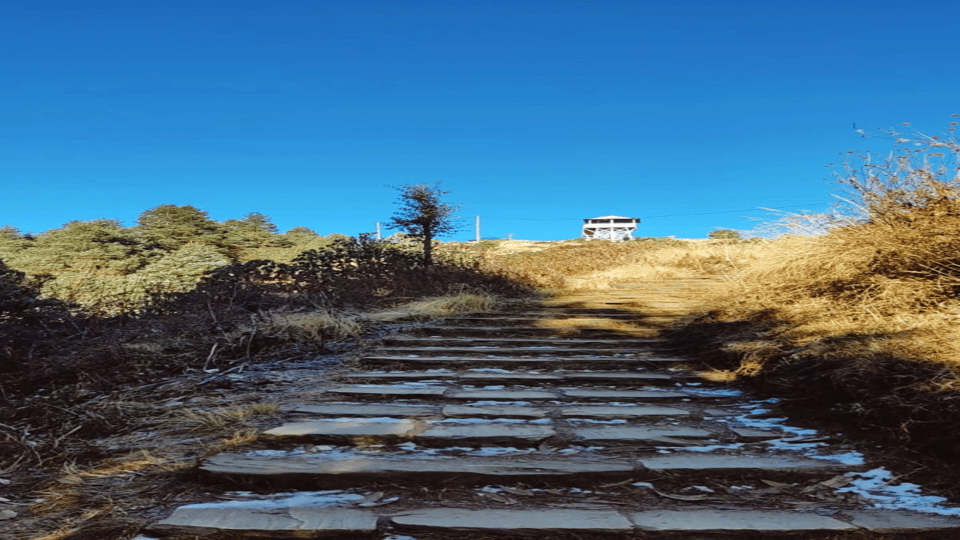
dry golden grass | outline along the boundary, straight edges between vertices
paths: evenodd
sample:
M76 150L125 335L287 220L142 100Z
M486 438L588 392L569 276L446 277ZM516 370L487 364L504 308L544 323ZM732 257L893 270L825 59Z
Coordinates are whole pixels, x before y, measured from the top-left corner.
M679 241L651 249L645 246L639 250L634 261L614 267L595 271L582 275L567 277L564 288L579 290L600 290L609 288L611 284L635 281L676 279L700 277L710 275L726 275L763 256L763 246L757 243L716 241L708 242Z
M925 154L910 146L882 162L865 161L840 180L853 188L858 215L817 220L795 217L790 224L816 229L816 235L787 235L759 244L728 277L731 287L723 307L675 332L676 341L709 362L716 370L733 374L780 394L789 394L808 410L825 409L833 417L846 419L943 458L957 461L960 439L954 423L960 412L960 166L960 142L926 138Z
M255 404L230 407L193 409L185 408L178 411L167 421L167 425L176 431L197 432L218 432L241 425L255 418L262 417L271 417L279 414L279 406L273 403L257 403Z
M750 242L728 241L686 241L665 239L643 239L626 242L586 241L579 240L550 243L532 243L527 246L513 244L476 247L484 267L542 288L568 290L597 290L607 288L611 283L646 280L653 280L725 274L736 268L753 255L754 244Z
M452 316L463 314L488 312L494 310L499 302L498 296L477 292L461 292L456 294L418 300L385 310L365 314L363 318L368 320L384 322L393 320L412 319L422 320Z
M360 336L363 328L358 318L329 311L320 310L305 312L292 312L276 311L263 314L256 321L256 330L265 335L279 337L286 341L297 342L318 342L327 339L341 339ZM241 329L240 333L254 331L253 325Z

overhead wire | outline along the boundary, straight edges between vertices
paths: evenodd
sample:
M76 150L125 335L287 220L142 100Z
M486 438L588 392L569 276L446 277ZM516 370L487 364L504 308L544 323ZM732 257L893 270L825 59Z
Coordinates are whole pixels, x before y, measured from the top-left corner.
M678 217L719 214L754 211L759 210L776 210L809 206L815 206L833 204L829 202L818 202L816 203L811 203L774 207L759 207L747 209L718 211L711 212L693 213L674 214L653 216L645 216L641 219L650 219L672 217ZM510 220L519 221L565 221L578 220L583 218L523 218L507 217L483 216L484 219Z

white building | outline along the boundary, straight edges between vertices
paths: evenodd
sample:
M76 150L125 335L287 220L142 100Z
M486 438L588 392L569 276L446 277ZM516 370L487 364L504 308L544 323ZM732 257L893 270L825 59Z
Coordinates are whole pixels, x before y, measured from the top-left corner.
M593 218L584 219L581 237L586 240L600 239L614 241L622 241L632 239L632 234L636 229L641 220L636 218L609 215Z

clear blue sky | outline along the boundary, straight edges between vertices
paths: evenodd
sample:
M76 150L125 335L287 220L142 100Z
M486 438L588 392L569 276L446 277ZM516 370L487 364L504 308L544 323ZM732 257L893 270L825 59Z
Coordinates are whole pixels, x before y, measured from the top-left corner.
M938 134L960 109L960 2L708 0L482 0L341 0L0 1L0 222L35 234L74 220L113 218L132 226L140 212L162 204L194 205L219 221L263 212L283 230L305 225L322 234L369 232L395 212L398 184L443 182L450 202L461 202L467 229L452 239L471 239L473 216L482 216L483 236L551 240L577 237L582 218L613 214L643 218L639 236L705 237L714 228L749 229L767 215L759 206L814 211L827 209L836 190L829 168L844 152L883 142L858 136L851 124L870 130L912 122L914 128Z

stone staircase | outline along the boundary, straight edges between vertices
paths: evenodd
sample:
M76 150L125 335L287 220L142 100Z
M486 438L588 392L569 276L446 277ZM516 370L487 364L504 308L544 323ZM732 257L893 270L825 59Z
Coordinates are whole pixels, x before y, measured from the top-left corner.
M556 538L727 538L734 535L762 538L873 538L960 537L960 519L905 509L877 509L866 482L884 470L830 435L791 426L776 415L775 403L753 399L737 389L702 381L663 348L656 331L693 309L713 284L709 279L628 284L606 292L553 298L527 310L459 318L388 337L361 357L359 367L333 380L315 380L322 392L310 393L286 411L287 422L262 434L268 450L219 454L199 464L201 479L225 490L215 503L183 506L147 530L155 538L189 535L229 538L291 537L417 539L509 537Z

